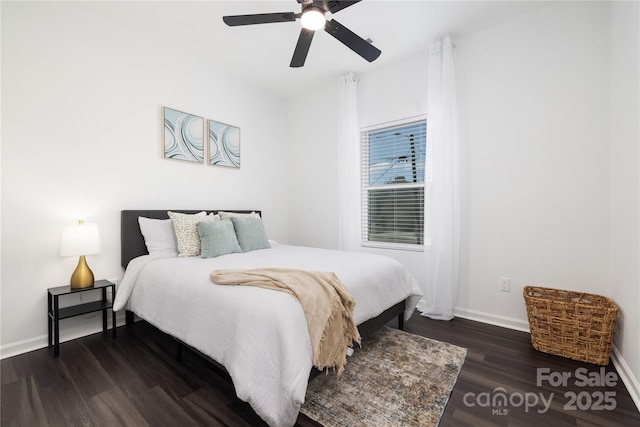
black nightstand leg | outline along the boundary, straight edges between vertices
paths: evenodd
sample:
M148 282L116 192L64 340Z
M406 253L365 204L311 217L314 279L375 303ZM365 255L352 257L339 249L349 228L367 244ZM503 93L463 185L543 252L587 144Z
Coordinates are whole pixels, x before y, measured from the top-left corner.
M53 314L52 299L52 295L48 293L48 351L51 351L52 346L53 342L52 330L53 326Z
M54 317L53 321L54 325L54 357L59 357L59 300L57 294L54 297Z
M113 304L115 301L115 285L111 287L111 291L112 305L111 309L112 313L112 337L114 340L117 336L116 331L116 313L113 309Z
M106 334L108 330L107 319L107 309L103 309L102 311L103 329L103 334ZM106 288L102 288L102 299L103 303L106 302Z

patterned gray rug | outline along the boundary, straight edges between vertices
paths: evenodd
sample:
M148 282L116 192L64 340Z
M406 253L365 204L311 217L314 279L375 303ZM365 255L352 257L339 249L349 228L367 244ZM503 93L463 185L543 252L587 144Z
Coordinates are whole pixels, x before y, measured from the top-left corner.
M413 426L437 426L466 357L467 349L389 328L385 327L363 342L363 347L356 350L348 360L345 372L338 380L335 373L320 374L309 383L305 402L301 409L302 413L326 427Z

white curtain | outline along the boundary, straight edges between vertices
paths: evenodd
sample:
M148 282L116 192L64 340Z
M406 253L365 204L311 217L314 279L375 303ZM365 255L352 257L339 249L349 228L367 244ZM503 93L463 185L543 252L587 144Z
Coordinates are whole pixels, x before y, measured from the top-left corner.
M448 36L430 46L428 74L427 110L427 144L426 175L432 179L425 179L427 194L425 198L425 233L431 244L425 246L426 283L423 291L424 297L418 307L422 315L441 320L449 320L453 318L453 309L457 300L459 280L460 238L460 155L455 80L452 43Z
M361 216L360 195L360 144L357 103L358 99L357 78L352 72L339 78L338 136L338 194L339 198L338 209L339 221L338 234L339 240L338 245L341 250L355 251L360 249L360 220Z

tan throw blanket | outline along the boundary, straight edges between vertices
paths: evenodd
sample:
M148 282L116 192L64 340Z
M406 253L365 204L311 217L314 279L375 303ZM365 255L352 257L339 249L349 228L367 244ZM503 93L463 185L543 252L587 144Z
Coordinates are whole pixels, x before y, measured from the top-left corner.
M337 370L338 376L342 373L346 364L347 347L354 341L360 344L360 335L352 316L355 302L335 273L315 272L293 269L271 268L245 270L214 270L210 275L212 281L217 284L228 285L246 285L286 292L297 298L302 306L306 317L313 350L313 365L319 369L332 368Z

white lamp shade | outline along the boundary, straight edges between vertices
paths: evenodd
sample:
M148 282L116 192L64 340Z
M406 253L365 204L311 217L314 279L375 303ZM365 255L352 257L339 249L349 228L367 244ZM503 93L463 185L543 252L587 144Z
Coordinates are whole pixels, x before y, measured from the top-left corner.
M94 254L99 253L101 249L100 244L100 239L98 226L95 224L88 223L79 225L65 226L63 229L62 240L60 250L60 256L77 256Z

